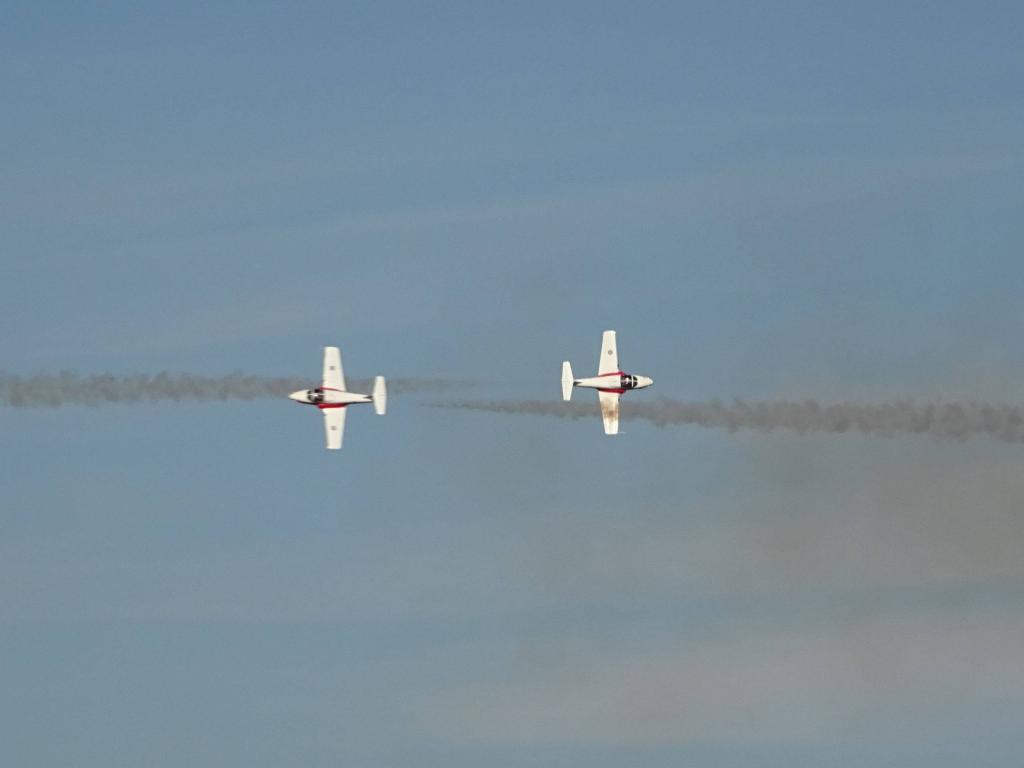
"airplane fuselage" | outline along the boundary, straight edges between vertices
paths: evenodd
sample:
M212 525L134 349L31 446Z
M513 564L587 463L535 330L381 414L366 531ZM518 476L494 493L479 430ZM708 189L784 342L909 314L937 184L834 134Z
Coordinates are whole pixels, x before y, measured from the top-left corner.
M291 393L288 397L299 404L314 405L321 409L328 408L338 408L353 404L368 404L373 402L373 398L369 395L347 392L326 387L318 387Z
M573 380L573 386L578 387L596 389L600 391L621 394L630 390L646 388L652 385L653 381L648 377L630 374L618 371L587 378Z

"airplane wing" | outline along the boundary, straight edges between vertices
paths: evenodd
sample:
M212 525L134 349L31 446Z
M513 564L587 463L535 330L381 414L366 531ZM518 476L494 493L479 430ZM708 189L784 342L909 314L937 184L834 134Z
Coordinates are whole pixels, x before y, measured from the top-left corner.
M322 383L323 387L342 391L346 391L340 351L338 347L324 347L323 374L323 379Z
M601 350L598 369L598 375L619 372L617 353L616 334L615 330L607 330L603 333Z
M599 400L603 422L605 434L612 435L618 434L619 414L619 403L620 395L616 392L612 392L598 391Z
M337 450L342 448L345 422L346 407L335 407L333 408L324 408L320 411L324 414L324 420L326 435L326 449Z

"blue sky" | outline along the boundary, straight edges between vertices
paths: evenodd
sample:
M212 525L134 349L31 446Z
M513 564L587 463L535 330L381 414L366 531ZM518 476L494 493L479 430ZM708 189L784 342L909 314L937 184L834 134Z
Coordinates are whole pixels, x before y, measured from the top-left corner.
M473 396L557 398L560 360L586 370L605 327L617 328L623 366L654 377L656 387L633 398L1017 399L1024 370L1020 297L1024 282L1023 14L1016 3L713 3L183 4L13 4L1 29L0 368L9 372L231 372L318 376L322 345L340 344L348 373L479 378ZM429 409L396 396L385 419L354 412L341 455L323 452L320 419L286 401L0 411L0 762L20 765L599 766L912 766L1009 765L1024 751L1024 587L1021 452L1008 444L712 432L627 422L621 439L604 440L596 423Z

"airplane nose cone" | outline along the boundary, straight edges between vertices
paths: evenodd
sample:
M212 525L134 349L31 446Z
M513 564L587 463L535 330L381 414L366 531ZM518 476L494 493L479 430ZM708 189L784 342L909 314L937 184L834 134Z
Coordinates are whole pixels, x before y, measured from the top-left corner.
M641 382L644 387L650 387L653 383L653 379L646 377L641 377Z
M288 395L289 399L298 402L306 402L306 390L299 390Z

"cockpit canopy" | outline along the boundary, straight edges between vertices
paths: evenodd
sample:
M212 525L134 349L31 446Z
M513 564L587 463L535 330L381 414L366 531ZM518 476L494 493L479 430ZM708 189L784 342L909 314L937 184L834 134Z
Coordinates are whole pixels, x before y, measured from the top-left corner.
M315 388L307 391L307 396L310 402L316 404L322 403L324 400L324 394L323 390L319 388Z
M622 374L620 380L620 388L625 389L631 389L636 388L638 383L636 375Z

